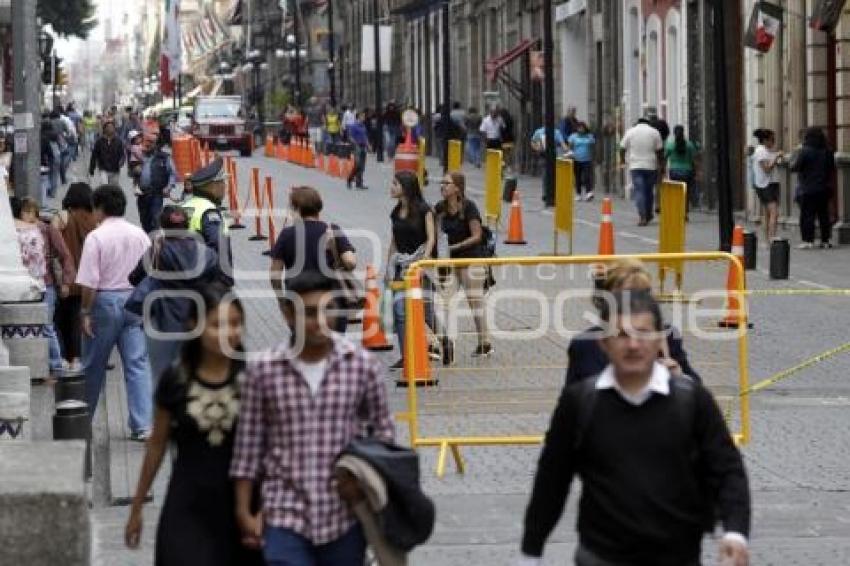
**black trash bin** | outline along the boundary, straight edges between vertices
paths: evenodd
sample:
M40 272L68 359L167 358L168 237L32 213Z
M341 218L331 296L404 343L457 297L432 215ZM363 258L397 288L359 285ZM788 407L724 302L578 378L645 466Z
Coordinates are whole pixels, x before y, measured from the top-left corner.
M757 261L757 252L758 238L756 232L746 231L744 233L744 264L745 270L752 270L756 269Z
M786 239L775 239L771 242L770 249L770 256L769 275L771 279L780 280L788 280L790 272L790 242Z
M85 466L85 477L90 478L92 474L91 457L91 421L89 416L88 405L83 401L70 399L56 404L55 413L52 419L53 435L53 440L82 440L86 441Z
M509 203L513 202L513 197L515 192L517 188L517 178L513 175L509 175L504 178L503 185L503 193L502 198L504 202Z

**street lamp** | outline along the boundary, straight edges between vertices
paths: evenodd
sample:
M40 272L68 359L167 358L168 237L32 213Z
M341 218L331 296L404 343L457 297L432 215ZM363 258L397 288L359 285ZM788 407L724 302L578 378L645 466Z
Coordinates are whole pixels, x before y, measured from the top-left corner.
M248 52L246 59L247 62L244 68L246 71L253 71L253 86L251 100L256 109L258 121L262 124L265 122L264 115L264 97L260 82L260 71L266 69L268 66L264 59L263 54L257 49L253 49Z
M289 33L285 39L286 55L294 59L295 90L292 97L296 107L301 108L301 88L300 59L307 56L307 51L299 46L295 35ZM298 18L297 11L295 15L296 29L297 29L297 22Z

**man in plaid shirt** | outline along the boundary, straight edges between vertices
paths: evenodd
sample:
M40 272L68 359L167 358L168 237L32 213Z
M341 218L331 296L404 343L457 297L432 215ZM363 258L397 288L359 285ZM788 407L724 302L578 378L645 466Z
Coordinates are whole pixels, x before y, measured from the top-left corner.
M244 543L250 546L261 546L269 566L362 566L365 558L365 538L355 518L338 493L332 466L339 453L356 437L370 433L386 440L393 440L393 428L388 408L381 364L367 352L344 337L329 330L336 280L314 271L305 271L285 281L286 296L281 301L281 309L292 333L291 340L265 352L248 364L241 395L241 404L231 472L236 484L236 512ZM262 513L255 515L250 510L252 483L262 480Z

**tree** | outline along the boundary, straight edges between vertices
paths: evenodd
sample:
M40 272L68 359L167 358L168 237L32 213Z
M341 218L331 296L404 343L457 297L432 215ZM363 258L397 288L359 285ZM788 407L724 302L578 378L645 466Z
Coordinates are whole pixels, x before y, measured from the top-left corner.
M50 24L56 34L65 37L75 36L82 39L86 39L90 31L96 27L95 8L93 0L38 0L38 15L45 24Z

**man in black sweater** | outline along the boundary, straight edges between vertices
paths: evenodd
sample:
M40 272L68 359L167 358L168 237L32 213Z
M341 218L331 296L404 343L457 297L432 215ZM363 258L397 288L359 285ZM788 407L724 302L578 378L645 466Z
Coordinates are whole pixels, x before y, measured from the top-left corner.
M520 565L540 565L544 544L562 514L573 476L577 474L583 482L578 521L579 546L575 559L578 566L699 566L703 532L712 530L719 519L724 530L719 546L724 565L745 566L748 562L747 539L750 526L750 495L743 462L712 396L705 388L685 377L673 377L657 359L663 337L660 308L646 291L626 291L612 295L601 312L607 331L601 342L611 364L596 378L566 387L560 399L545 439L526 516Z

